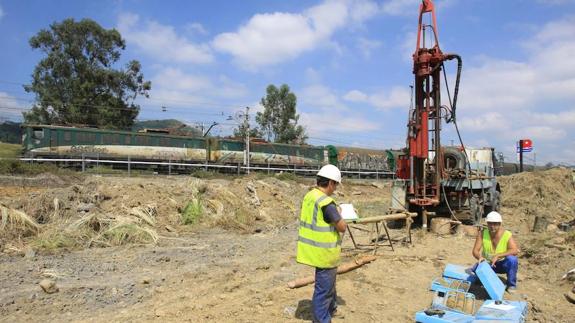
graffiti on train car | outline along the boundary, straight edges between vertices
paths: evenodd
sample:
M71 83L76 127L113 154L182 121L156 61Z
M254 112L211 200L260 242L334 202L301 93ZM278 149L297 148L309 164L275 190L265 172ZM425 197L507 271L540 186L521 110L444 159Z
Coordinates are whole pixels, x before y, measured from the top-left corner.
M221 163L243 163L244 159L244 153L245 152L241 151L216 150L218 151L212 151L211 153L210 160L214 162Z
M292 156L279 154L255 152L250 152L250 163L255 164L268 165L286 165L309 166L315 166L320 163L314 159L297 156ZM212 152L212 161L219 163L244 163L244 151L230 151L220 150Z
M382 170L389 170L388 159L387 155L371 154L360 153L345 151L340 151L338 155L338 163L340 168L345 169L359 169Z
M107 149L103 147L100 147L92 145L72 145L70 148L70 153L75 154L103 154L107 153Z

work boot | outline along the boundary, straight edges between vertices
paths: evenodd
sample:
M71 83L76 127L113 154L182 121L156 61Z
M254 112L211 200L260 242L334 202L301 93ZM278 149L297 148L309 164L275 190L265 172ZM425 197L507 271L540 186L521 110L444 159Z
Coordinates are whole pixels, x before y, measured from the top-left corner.
M331 317L334 318L343 319L344 317L343 312L342 314L340 310L339 312L337 307L335 307L331 312Z

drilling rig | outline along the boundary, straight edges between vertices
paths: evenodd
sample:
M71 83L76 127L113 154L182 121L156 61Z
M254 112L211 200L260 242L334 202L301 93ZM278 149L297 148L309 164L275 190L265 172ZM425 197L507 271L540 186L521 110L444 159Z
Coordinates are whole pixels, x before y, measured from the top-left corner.
M413 55L414 97L409 113L407 140L405 153L398 157L397 176L399 180L394 185L393 193L394 201L404 201L403 207L420 215L423 227L427 229L428 217L438 215L449 215L458 220L466 220L477 223L487 210L495 210L499 208L499 187L495 181L493 162L494 154L492 148L472 149L465 149L456 122L456 108L462 65L461 57L457 54L443 53L439 45L439 37L434 6L432 0L423 0L420 6L416 48ZM441 132L443 119L447 123L454 123L462 146L441 146ZM452 99L449 89L444 63L451 60L457 60L456 80ZM445 92L447 93L449 105L442 105L441 97L442 91L442 75L445 81ZM424 24L424 17L429 17L430 23Z

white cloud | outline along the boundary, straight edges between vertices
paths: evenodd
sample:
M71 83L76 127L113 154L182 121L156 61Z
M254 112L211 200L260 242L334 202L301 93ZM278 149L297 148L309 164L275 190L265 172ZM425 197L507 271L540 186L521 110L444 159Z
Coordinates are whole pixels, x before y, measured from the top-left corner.
M413 55L415 50L416 40L417 35L415 31L409 31L404 34L403 39L400 44L400 49L402 60L405 62L412 62L413 60Z
M359 133L379 129L379 124L366 117L361 116L358 112L350 109L342 102L337 94L329 88L319 83L317 83L304 88L298 92L298 109L300 116L300 122L306 129L310 137L327 137L326 133L333 134L342 134Z
M310 51L322 46L331 46L337 49L337 44L330 43L331 36L338 30L351 23L360 23L376 14L373 8L378 6L372 1L364 0L327 0L322 3L308 9L301 13L286 13L280 12L257 14L250 18L248 22L239 27L237 31L219 34L214 38L212 45L216 50L231 54L239 65L248 69L255 69L262 66L276 64L284 61L293 59L305 52Z
M305 71L305 81L311 84L316 84L321 83L322 78L320 73L316 70L314 68L308 67Z
M533 100L536 93L532 90L537 81L537 76L534 69L526 63L509 61L494 59L489 59L484 62L482 66L476 67L466 68L462 78L460 91L459 106L462 109L476 110L513 109L521 108Z
M575 17L568 17L557 21L548 23L532 38L524 43L528 59L524 62L504 60L493 58L485 58L480 66L465 69L462 80L461 99L461 109L486 110L495 110L500 109L511 110L522 109L536 110L538 106L546 105L555 100L562 99L575 100L575 61L569 58L569 53L575 51L575 28L571 28L575 23Z
M384 2L381 6L381 10L385 13L389 15L402 16L412 16L417 15L419 11L419 7L423 1L420 0L391 0ZM441 1L433 1L436 11L444 9L454 4L458 0L445 0Z
M382 11L387 14L392 15L413 15L417 14L421 0L390 0L382 3Z
M186 25L185 29L193 33L196 33L202 35L207 35L208 33L208 32L201 23L192 23L187 25Z
M565 158L565 154L558 154L558 150L550 148L554 141L570 142L575 139L575 109L572 103L575 98L575 63L568 54L575 51L575 16L567 16L561 19L549 22L540 27L534 35L521 43L525 51L525 60L508 60L491 57L482 57L476 66L464 67L458 104L460 127L462 131L476 132L490 137L494 145L505 146L519 138L529 138L545 144L537 146L538 156L549 161L555 161L551 158Z
M353 90L344 95L344 99L351 102L367 102L369 97L368 96L368 95L358 90Z
M320 84L315 84L304 88L300 91L298 96L301 100L302 104L312 109L333 110L346 110L347 108L339 99L337 95L331 91L328 87Z
M358 103L365 103L382 110L386 110L396 108L404 108L408 107L410 100L410 94L409 90L401 87L394 87L389 91L379 91L370 95L358 90L349 91L344 97L345 100Z
M190 74L180 69L170 67L161 69L152 79L153 91L150 97L154 100L162 101L165 105L185 107L198 107L206 109L216 106L223 107L220 103L218 106L216 99L235 99L245 97L249 91L245 85L234 81L224 75L220 75L212 79L206 76Z
M501 114L496 112L481 114L475 117L465 117L460 119L458 124L461 128L467 131L482 131L495 130L498 132L503 130L508 129L509 124L505 118Z
M569 126L575 128L575 108L568 111L564 111L556 113L529 113L521 117L527 119L529 123L534 124L543 124L551 126Z
M380 41L375 40L371 40L361 37L357 40L357 45L364 58L369 58L371 57L371 53L372 51L382 47L383 43Z
M228 98L239 98L243 97L247 95L249 91L247 87L242 83L231 80L230 78L224 75L219 75L218 80L217 92L221 97Z
M192 75L184 73L182 70L170 67L160 71L152 80L152 84L156 85L157 84L161 87L170 88L175 90L191 92L197 92L208 89L213 87L210 80L205 77Z
M14 97L5 92L0 92L0 122L7 120L20 120L22 117L22 113L27 108L19 102L18 102L17 98Z
M335 134L364 133L368 131L374 131L379 129L379 124L364 117L353 114L337 112L327 113L312 113L300 112L300 123L307 128L306 129L310 137L326 138L326 133Z
M138 15L126 13L119 16L118 21L118 29L126 39L129 46L132 44L136 46L145 53L156 59L169 62L190 63L203 64L212 62L214 59L208 45L204 44L196 44L185 38L178 35L172 26L164 25L154 21L149 21L141 23Z
M550 142L558 140L565 138L567 134L564 129L557 128L549 126L531 126L518 129L512 131L513 138L529 138L535 141L539 141Z

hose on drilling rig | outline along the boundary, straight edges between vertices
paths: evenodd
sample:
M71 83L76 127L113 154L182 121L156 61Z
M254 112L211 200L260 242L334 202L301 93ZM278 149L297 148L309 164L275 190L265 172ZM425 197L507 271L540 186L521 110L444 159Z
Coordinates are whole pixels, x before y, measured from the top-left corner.
M460 80L461 73L462 67L462 60L460 56L456 54L446 54L446 60L457 59L458 63L456 78L455 86L454 91L453 102L451 102L451 97L449 94L449 87L447 81L446 72L444 67L443 70L444 76L446 83L446 87L451 107L451 113L450 117L447 121L447 123L454 121L455 123L456 113L456 105L458 96Z
M446 54L446 60L457 59L458 63L455 86L454 92L453 101L452 101L446 74L445 68L443 65L443 71L446 87L446 89L451 108L451 114L447 122L453 122L455 127L458 138L466 158L466 165L468 172L467 179L469 184L468 188L469 196L473 197L473 182L470 177L472 171L468 155L459 130L456 118L456 106L459 88L460 78L462 67L462 60L460 56L456 54ZM456 217L449 205L449 202L445 199L452 216L452 217ZM483 186L483 182L479 180L481 187L482 192L485 188Z

